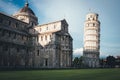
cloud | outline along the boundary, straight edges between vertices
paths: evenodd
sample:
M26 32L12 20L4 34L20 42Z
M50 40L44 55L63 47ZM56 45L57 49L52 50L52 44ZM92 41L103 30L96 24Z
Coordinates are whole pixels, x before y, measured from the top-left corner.
M105 57L109 56L109 54L104 52L100 51L100 58L107 58Z
M108 53L107 51L102 52L104 51L100 51L100 58L105 58L110 55L113 56L120 56L120 54L118 53L114 53L116 54L112 53ZM79 57L83 55L83 48L77 48L75 49L74 49L73 53L73 57Z
M101 43L102 47L101 45L101 52L100 56L103 56L101 57L106 56L110 56L108 55L116 56L120 56L120 43L114 43L116 42L112 43L106 42L108 43Z
M74 50L73 53L74 57L78 57L83 55L83 48L78 48Z
M36 9L38 9L40 13L41 15L41 13L44 14L44 19L45 17L44 21L45 23L48 22L59 20L64 19L64 17L67 21L69 25L69 29L72 34L76 34L74 33L81 35L80 31L81 33L83 30L83 23L85 18L86 17L82 15L85 14L81 11L84 10L78 5L80 5L82 4L78 1L80 0L73 1L75 0L47 0L41 1L31 0L31 1Z
M12 14L18 11L19 9L19 7L14 4L10 2L5 2L4 0L0 0L0 7L1 9L0 10L2 10L2 12L6 13L11 15Z

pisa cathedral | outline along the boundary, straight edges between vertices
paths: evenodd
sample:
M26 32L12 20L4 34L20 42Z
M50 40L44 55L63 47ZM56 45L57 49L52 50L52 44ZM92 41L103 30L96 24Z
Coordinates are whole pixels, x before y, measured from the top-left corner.
M49 23L40 25L38 25L38 19L33 11L29 8L29 4L27 2L24 7L20 9L17 13L12 15L13 16L9 16L3 13L0 13L0 67L11 68L18 68L16 67L25 68L64 68L71 67L72 61L72 56L73 44L72 42L73 40L71 36L68 31L68 24L65 19Z

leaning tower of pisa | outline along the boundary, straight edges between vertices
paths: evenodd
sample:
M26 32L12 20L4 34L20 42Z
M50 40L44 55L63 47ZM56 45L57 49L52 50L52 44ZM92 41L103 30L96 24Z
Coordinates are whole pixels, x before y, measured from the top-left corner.
M94 13L90 13L86 15L86 19L84 25L84 45L83 58L84 56L83 61L84 65L88 67L99 67L99 58L100 50L99 52L100 48L100 23L98 19L98 14Z

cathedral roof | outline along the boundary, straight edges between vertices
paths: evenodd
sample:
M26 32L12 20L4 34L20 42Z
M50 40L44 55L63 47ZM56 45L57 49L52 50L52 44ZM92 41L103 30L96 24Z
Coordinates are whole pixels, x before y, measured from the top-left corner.
M45 25L47 25L59 22L63 22L67 24L68 25L67 21L64 19L61 20L52 22L51 22L43 24L36 26L34 27L39 27Z
M21 8L19 12L21 13L24 12L30 14L35 15L31 8L29 8L29 4L27 2L24 7L22 9Z

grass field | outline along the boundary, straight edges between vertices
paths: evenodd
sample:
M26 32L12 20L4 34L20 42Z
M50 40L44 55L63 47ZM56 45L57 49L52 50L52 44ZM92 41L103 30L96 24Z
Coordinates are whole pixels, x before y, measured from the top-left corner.
M0 80L120 80L120 69L77 69L73 70L73 69L71 70L38 70L22 71L0 71Z

